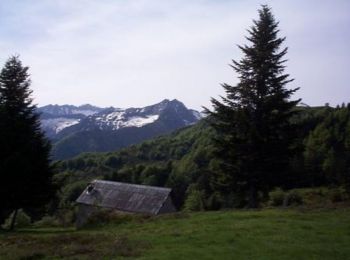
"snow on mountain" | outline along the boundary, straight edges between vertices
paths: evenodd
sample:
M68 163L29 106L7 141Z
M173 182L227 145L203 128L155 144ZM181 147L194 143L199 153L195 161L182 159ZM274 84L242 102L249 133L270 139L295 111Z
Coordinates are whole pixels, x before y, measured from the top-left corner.
M203 118L203 117L202 113L199 112L195 110L191 110L192 114L196 117L195 118L199 120Z
M68 127L72 126L79 123L80 121L80 119L68 118L62 117L58 117L60 118L53 118L42 120L41 121L41 125L43 129L49 129L55 133L57 134L58 133L65 128Z
M40 114L41 124L42 129L45 131L48 137L53 137L64 129L77 124L85 117L90 116L99 112L103 110L103 108L92 106L87 104L87 105L78 106L68 105L49 105L38 108L37 110Z
M120 110L118 109L117 111L105 114L100 114L94 118L94 121L97 126L102 130L107 128L111 130L117 130L121 128L128 127L141 127L148 124L155 122L159 117L159 115L149 115L129 116L127 111L125 110ZM139 110L141 112L142 110L143 109Z
M142 127L148 124L154 123L162 117L167 120L174 121L178 120L177 123L184 126L192 124L198 121L200 117L199 112L187 109L184 104L177 100L171 100L165 99L159 103L141 108L115 109L111 108L103 111L88 118L89 124L89 127L85 129L91 129L91 125L97 125L100 130L116 130L128 127Z
M65 159L70 158L84 152L101 152L114 151L130 145L139 143L152 138L170 133L176 130L197 123L202 115L198 112L187 108L184 104L177 100L170 100L166 99L156 104L140 108L131 108L123 109L110 107L88 116L81 113L77 115L56 116L56 120L46 121L55 125L55 128L45 132L53 142L53 158L58 159ZM42 121L49 119L42 117ZM66 117L66 121L60 119Z
M165 99L159 103L141 108L130 108L124 109L109 107L111 108L101 108L88 105L79 106L65 105L61 106L57 105L50 105L38 108L38 110L41 114L41 124L43 129L50 138L55 138L60 133L60 138L65 135L79 131L103 130L116 131L120 129L133 127L140 128L150 124L158 122L160 120L171 128L177 128L193 124L202 118L201 114L197 111L188 109L179 100L171 100Z
M150 116L142 117L132 117L127 121L125 123L125 127L130 127L132 126L137 127L141 127L148 124L155 122L159 117L159 115L148 115Z

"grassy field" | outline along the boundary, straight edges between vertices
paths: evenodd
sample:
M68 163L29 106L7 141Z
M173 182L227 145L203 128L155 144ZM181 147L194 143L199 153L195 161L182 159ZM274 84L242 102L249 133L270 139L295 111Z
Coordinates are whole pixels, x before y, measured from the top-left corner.
M151 259L300 259L350 259L350 208L344 209L314 210L303 211L299 210L284 210L270 209L259 211L228 211L187 214L183 213L152 218L140 217L126 217L115 219L114 223L77 230L73 228L40 228L24 229L9 233L7 232L0 233L0 259Z

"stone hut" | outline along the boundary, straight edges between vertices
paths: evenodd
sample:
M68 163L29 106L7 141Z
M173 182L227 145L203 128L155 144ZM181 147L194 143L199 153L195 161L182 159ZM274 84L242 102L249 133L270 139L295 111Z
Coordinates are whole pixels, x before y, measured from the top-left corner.
M77 219L77 228L83 225L91 214L102 208L128 213L138 213L150 215L156 215L175 212L176 210L170 197L171 189L167 188L132 184L125 183L99 180L95 180L89 184L76 201L78 206Z

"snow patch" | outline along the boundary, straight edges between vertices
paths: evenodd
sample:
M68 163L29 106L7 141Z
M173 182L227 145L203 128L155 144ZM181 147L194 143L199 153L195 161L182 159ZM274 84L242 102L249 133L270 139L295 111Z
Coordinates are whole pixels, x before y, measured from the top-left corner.
M124 123L124 127L133 127L131 126L137 127L141 127L148 124L155 122L159 117L159 115L148 115L150 116L142 117L132 117L127 121Z
M136 116L134 116L128 117L125 112L126 111L117 111L104 115L100 115L94 119L96 123L102 131L105 127L111 128L113 130L117 130L121 128L128 127L141 127L148 124L152 123L158 119L159 115Z
M204 117L200 112L193 110L192 109L192 113L194 117L198 120L202 119Z
M49 128L53 130L56 134L66 128L74 125L79 123L80 121L80 119L74 119L64 118L63 117L59 118L47 119L41 120L41 126L45 129Z

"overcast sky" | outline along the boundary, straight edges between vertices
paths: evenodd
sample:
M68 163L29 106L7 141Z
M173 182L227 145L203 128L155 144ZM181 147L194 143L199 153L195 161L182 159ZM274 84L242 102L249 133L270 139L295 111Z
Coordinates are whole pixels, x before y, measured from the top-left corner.
M167 1L161 0L25 0L18 1L0 0L0 57L1 67L10 55L19 54L24 64L30 67L35 102L40 105L53 104L80 104L89 103L100 106L139 107L155 103L167 98L180 100L190 108L201 109L201 106L210 106L210 98L224 94L220 83L226 82L232 84L237 83L237 76L228 65L232 59L239 59L241 54L236 45L245 43L246 30L257 16L257 10L261 4L266 3L270 5L276 18L280 22L281 36L287 36L285 45L289 47L287 71L295 80L289 87L301 87L296 97L302 97L304 103L311 105L322 105L328 102L333 105L343 102L350 102L349 80L350 72L350 0L285 0L281 1L229 0L204 1L178 0Z

